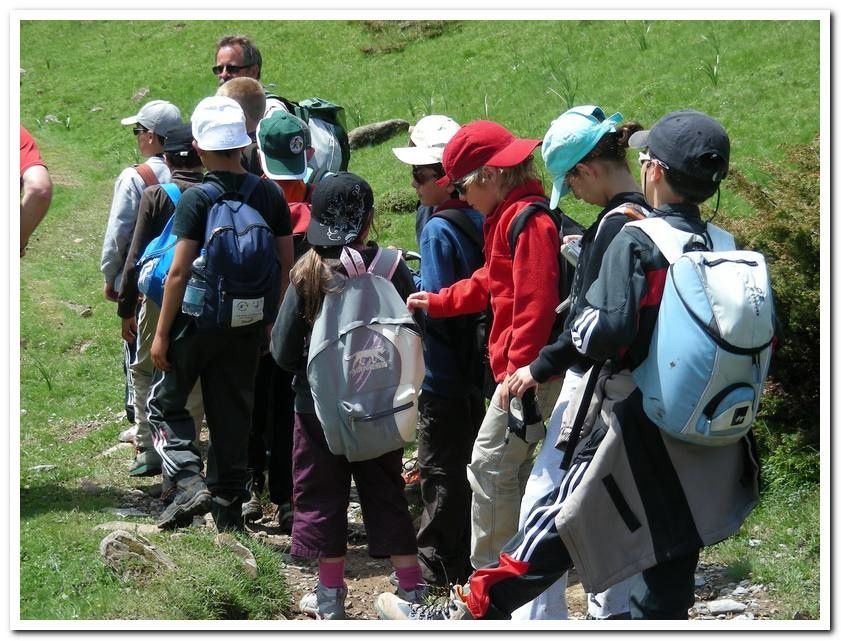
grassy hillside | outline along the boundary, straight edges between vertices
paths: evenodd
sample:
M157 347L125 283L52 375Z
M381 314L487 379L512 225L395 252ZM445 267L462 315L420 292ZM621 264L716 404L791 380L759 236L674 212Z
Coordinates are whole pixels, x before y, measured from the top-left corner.
M483 117L499 121L519 136L541 138L553 119L571 105L594 103L647 126L670 109L697 108L720 118L732 137L732 164L754 180L765 180L760 163L783 158L782 144L811 142L819 129L819 23L815 21L474 21L413 23L345 21L36 21L20 23L20 120L36 137L56 184L53 205L21 262L20 321L21 618L213 618L225 615L210 599L182 606L166 581L121 584L98 561L92 527L113 517L99 510L113 504L120 487L145 485L124 475L129 453L96 458L117 441L122 401L120 325L113 304L102 299L99 259L114 179L122 168L138 159L130 129L118 123L151 98L174 101L186 119L200 99L215 92L217 82L210 72L216 38L227 33L246 33L256 41L264 56L263 81L289 99L320 96L345 106L349 127L392 118L414 121L428 113L444 113L463 123ZM408 171L388 149L406 143L401 135L385 145L354 151L350 169L370 180L377 200L412 196ZM803 570L780 592L798 601L782 617L799 610L818 615L816 591L802 592L802 584L817 582L815 544L804 550ZM274 591L280 595L271 605L254 596L243 616L271 617L287 608L274 560L257 549L266 583L248 589ZM414 246L413 216L380 209L381 241ZM174 556L185 548L204 560L198 573L223 560L200 536L159 543ZM750 215L748 205L726 189L722 193L722 217ZM791 524L812 542L817 534L817 510L805 509L805 522ZM571 214L587 222L597 212L568 198L563 204ZM211 580L218 593L242 591L217 571ZM763 527L781 514L771 505L751 527ZM750 559L759 552L742 546L727 558ZM85 492L82 478L103 487L98 495ZM32 471L37 465L56 465L48 471ZM810 493L809 506L815 507L818 493Z

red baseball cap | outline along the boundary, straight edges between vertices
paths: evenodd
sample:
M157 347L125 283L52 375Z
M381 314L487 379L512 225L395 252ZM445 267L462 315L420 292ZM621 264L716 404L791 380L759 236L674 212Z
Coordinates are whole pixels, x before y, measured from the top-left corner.
M492 121L478 120L467 124L460 128L447 144L443 153L442 162L446 175L436 181L441 187L449 181L456 181L482 166L511 167L523 162L543 140L521 139L517 138L504 127Z

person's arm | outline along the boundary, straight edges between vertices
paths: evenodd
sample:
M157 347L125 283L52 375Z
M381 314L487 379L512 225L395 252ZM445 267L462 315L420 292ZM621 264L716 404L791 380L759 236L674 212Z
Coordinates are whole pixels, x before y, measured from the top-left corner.
M624 229L611 243L605 253L598 276L586 293L585 302L570 326L572 340L577 350L596 361L600 361L623 356L636 338L640 311L648 291L656 292L662 286L668 266L656 272L645 273L641 256L641 248L630 230Z
M52 182L47 168L43 165L32 165L25 170L21 178L23 191L20 206L20 257L24 256L31 235L46 215L52 200Z
M478 269L468 278L458 281L451 286L443 289L437 293L419 292L408 298L415 303L424 300L425 307L417 307L422 309L426 309L431 317L449 317L480 312L486 309L489 295L487 267L483 266Z
M199 254L200 241L181 238L176 243L173 261L168 274L164 294L161 311L151 349L151 358L155 367L166 372L170 366L167 356L170 341L169 336L172 325L181 307L186 286L192 267L192 263Z
M558 261L560 242L556 227L548 216L532 216L518 237L512 271L514 291L513 296L513 317L510 343L508 349L507 373L511 374L519 368L530 364L546 344L557 315L555 310L559 302L558 283L560 276Z
M140 199L145 186L136 170L130 167L125 169L116 180L112 202L103 243L100 268L104 278L104 293L107 299L116 301L117 297L115 282L125 262L125 256L131 241Z
M297 290L294 286L287 288L271 333L270 351L273 358L279 367L293 373L298 371L303 354L306 337L310 329L303 316L303 301L298 294Z
M138 274L136 264L148 244L155 236L155 226L153 222L156 217L155 213L161 205L156 196L163 191L157 185L144 190L139 206L136 223L123 268L120 289L117 302L117 313L122 319L134 318L139 295L138 286ZM171 214L171 210L167 212L161 211L159 215L165 217Z

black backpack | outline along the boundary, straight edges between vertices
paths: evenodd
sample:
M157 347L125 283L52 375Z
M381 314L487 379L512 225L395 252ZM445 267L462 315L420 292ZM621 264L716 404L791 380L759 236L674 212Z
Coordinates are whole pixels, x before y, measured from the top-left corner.
M551 209L546 201L538 201L530 204L518 213L509 226L507 239L511 250L512 262L514 257L518 238L530 218L535 214L544 213L550 217L555 225L562 242L564 236L584 233L584 229L581 225L558 209ZM558 283L559 300L563 303L569 296L572 290L574 268L559 252L557 256L560 272ZM568 313L568 306L557 313L547 344L553 343L562 332Z
M446 338L436 333L434 327L428 326L428 330L450 346L459 356L459 362L463 364L463 370L467 378L480 386L485 397L490 399L495 388L495 384L490 368L488 348L488 339L492 317L489 303L485 311L448 320L460 323L457 332L457 336L469 336L471 340L463 340L454 345ZM464 210L456 209L448 209L433 213L429 218L438 217L447 220L466 236L481 252L484 247L484 238L482 232L478 230Z

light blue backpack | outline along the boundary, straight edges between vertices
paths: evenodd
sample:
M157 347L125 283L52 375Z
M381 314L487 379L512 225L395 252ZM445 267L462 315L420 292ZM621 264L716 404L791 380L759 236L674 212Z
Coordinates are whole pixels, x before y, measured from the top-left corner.
M774 308L769 277L764 257L757 252L736 250L733 236L710 223L706 228L712 244L710 251L683 251L697 242L709 246L705 238L675 229L660 217L627 223L641 230L656 244L670 264L648 356L631 374L641 392L645 414L665 432L682 440L706 446L725 445L737 441L748 432L755 418L769 368L774 330Z
M172 263L177 238L172 232L174 221L174 214L172 214L167 222L160 235L150 241L137 263L138 271L138 290L158 305L162 306L163 291L168 273ZM181 197L181 190L173 183L165 183L160 185L171 200L176 207Z
M419 395L425 372L421 338L413 317L390 280L401 259L400 251L381 248L367 270L361 254L346 246L340 257L349 277L335 276L341 286L325 294L322 307L314 322L308 354L307 374L317 415L322 425L329 449L333 454L345 456L351 462L371 459L404 446L415 439Z

